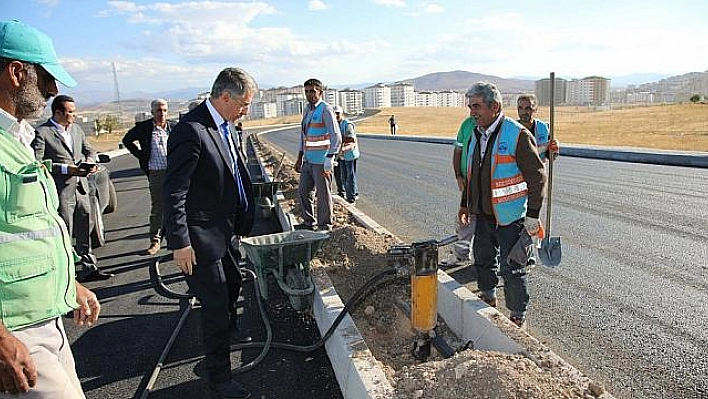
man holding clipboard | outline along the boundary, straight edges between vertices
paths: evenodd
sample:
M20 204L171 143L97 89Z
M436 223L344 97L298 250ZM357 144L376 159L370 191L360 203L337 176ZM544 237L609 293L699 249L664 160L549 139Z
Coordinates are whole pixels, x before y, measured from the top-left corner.
M75 250L80 257L81 271L76 278L80 282L106 280L114 275L98 270L96 258L91 251L89 217L90 213L89 184L86 176L98 170L94 161L97 157L97 153L90 145L81 127L74 123L76 116L76 106L73 98L66 95L58 95L53 101L51 107L53 116L45 123L37 127L35 138L31 144L37 160L50 160L52 164L52 173L60 200L59 211L75 241Z

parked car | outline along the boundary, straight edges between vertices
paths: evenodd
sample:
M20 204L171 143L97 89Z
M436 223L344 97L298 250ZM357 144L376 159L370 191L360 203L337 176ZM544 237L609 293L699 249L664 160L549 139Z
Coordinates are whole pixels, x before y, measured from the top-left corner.
M98 171L88 177L90 190L89 194L91 209L89 217L89 221L91 234L91 242L92 248L97 248L105 244L105 227L103 219L103 214L109 214L116 211L117 207L117 196L116 191L108 170L103 164L110 162L110 156L106 154L98 154L97 167Z

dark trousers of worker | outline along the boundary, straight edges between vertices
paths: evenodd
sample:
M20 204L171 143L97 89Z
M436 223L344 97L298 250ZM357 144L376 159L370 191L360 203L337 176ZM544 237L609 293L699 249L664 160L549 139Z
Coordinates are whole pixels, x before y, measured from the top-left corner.
M324 170L322 164L315 164L305 161L302 166L301 171L298 190L298 198L301 209L301 213L303 220L303 224L310 226L317 225L321 227L327 226L331 227L334 223L333 212L333 203L331 194L332 174L323 174ZM315 194L317 199L317 216L315 219Z
M343 162L342 158L337 160L337 165L334 166L333 171L334 178L336 185L337 190L337 194L344 198L345 190L343 180L344 171Z
M148 179L151 202L151 207L149 219L149 230L150 240L160 242L162 238L164 229L163 214L163 208L162 203L164 181L166 170L149 170L147 175Z
M342 178L347 201L350 202L354 202L358 193L358 188L356 176L356 169L357 159L349 161L341 161L342 166L343 170Z
M529 304L529 297L526 273L518 271L525 266L510 266L507 260L510 251L519 238L520 233L523 226L523 218L505 226L498 225L492 217L478 216L476 220L476 229L473 244L473 250L478 287L482 294L488 297L493 296L495 288L499 280L498 275L504 279L504 287L505 303L512 316L524 317Z
M239 256L238 251L230 249L222 259L212 260L200 259L197 253L197 263L193 269L193 274L187 277L187 282L191 293L196 296L200 303L201 309L202 342L205 354L205 363L208 380L213 383L221 383L231 380L230 340L232 328L231 315L235 312L236 304L241 286L241 275L234 262L238 262Z

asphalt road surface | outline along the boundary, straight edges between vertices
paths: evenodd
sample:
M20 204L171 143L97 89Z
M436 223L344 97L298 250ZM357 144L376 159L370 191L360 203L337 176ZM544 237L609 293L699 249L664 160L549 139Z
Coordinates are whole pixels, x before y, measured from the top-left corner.
M555 164L552 236L562 236L563 263L556 269L537 267L530 277L532 301L528 317L529 332L586 374L599 381L617 398L708 398L708 359L705 355L708 343L708 170L702 169L604 161L561 156ZM451 167L452 146L398 141L360 139L361 157L357 165L360 196L356 206L406 242L452 235L459 198ZM289 153L292 160L297 150L297 130L267 133L261 137ZM467 270L457 270L451 275L475 290L474 274Z

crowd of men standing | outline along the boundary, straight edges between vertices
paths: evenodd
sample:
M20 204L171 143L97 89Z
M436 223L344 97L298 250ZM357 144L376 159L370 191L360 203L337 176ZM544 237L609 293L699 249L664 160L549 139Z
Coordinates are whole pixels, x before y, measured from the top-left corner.
M0 398L24 392L32 398L84 398L62 324L61 316L72 310L77 324L93 325L101 309L96 296L75 280L75 265L80 265L84 282L112 277L98 269L88 235L88 176L96 172L96 153L75 121L76 106L72 97L57 94L56 80L71 88L76 83L59 64L50 37L18 21L4 21L0 23L0 155L3 177L0 181L0 233L0 267L15 279L0 279L0 304L4 310L0 327ZM248 111L258 87L253 76L239 68L224 68L214 80L209 98L194 107L177 124L167 121L167 102L158 98L150 104L153 118L132 127L122 140L148 178L151 202L147 254L156 255L164 237L192 292L200 300L202 337L208 386L214 395L225 398L249 398L251 392L236 381L231 371L230 343L244 341L235 306L241 286L240 253L232 246L233 239L249 233L253 225L255 203L241 145L241 129L232 128ZM519 122L503 114L501 92L491 83L480 82L472 86L466 94L470 116L462 123L453 154L453 168L461 196L457 222L461 238L460 257L473 257L481 299L496 307L496 287L500 276L504 281L505 300L512 322L523 327L529 300L525 263L508 257L520 234L537 235L540 228L539 216L544 199L546 176L543 160L558 153L557 143L548 140L548 126L533 118L537 106L533 95L518 98ZM336 180L338 194L354 205L358 194L355 166L360 153L353 123L345 118L342 108L322 101L323 83L315 78L303 82L307 103L300 126L300 146L294 169L300 174L298 201L303 221L295 228L330 231L333 227L332 179ZM41 112L48 100L53 96L52 117L35 130L25 120ZM58 287L48 295L37 295L45 287ZM392 135L396 124L393 114L389 120ZM19 260L8 255L21 254Z

